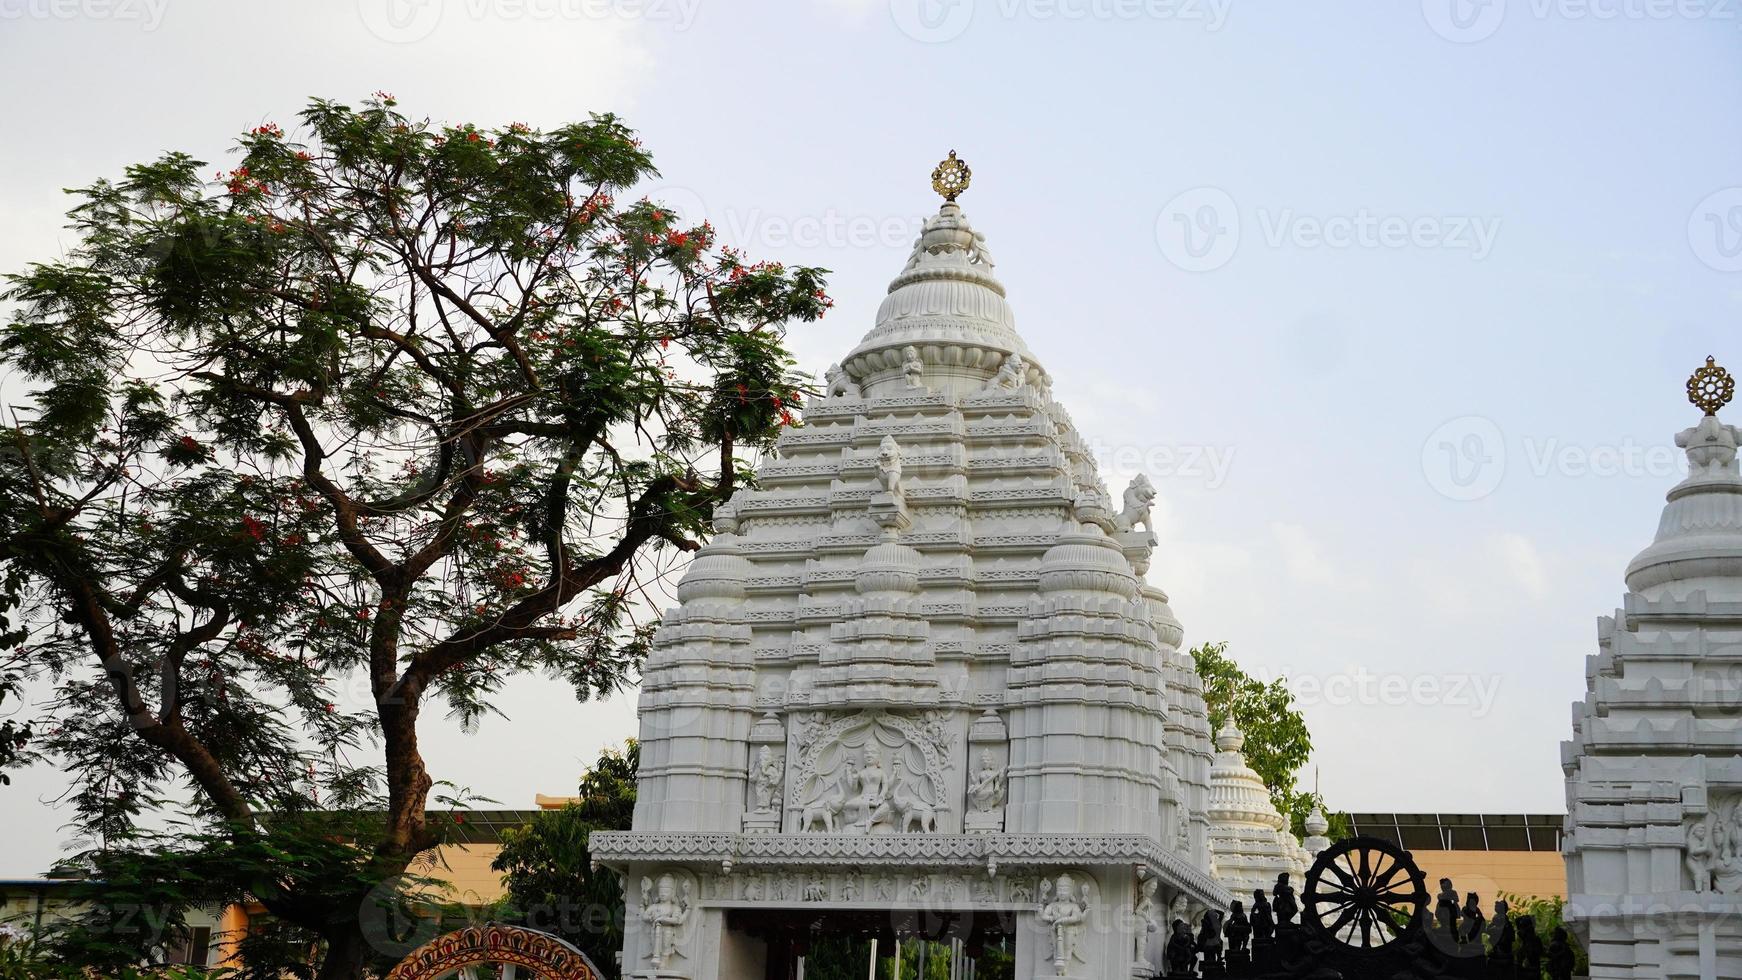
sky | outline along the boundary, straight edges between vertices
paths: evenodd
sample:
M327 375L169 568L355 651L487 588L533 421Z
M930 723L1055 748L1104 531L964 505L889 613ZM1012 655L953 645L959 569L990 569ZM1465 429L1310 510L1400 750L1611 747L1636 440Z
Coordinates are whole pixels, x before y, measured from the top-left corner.
M928 173L953 148L975 171L962 206L990 243L1022 332L1116 488L1143 471L1160 489L1153 582L1168 590L1191 643L1220 640L1253 674L1290 677L1314 738L1317 779L1333 807L1359 812L1561 812L1559 753L1601 616L1620 604L1624 564L1651 540L1664 493L1682 472L1672 436L1698 419L1681 387L1708 354L1742 367L1742 130L1733 111L1742 78L1742 6L1728 0L303 0L1 0L0 270L55 256L71 245L60 192L176 148L221 165L235 134L269 121L289 127L306 100L393 92L404 111L446 122L553 125L609 110L637 129L664 175L645 190L757 257L828 267L835 310L790 337L804 367L819 371L858 341L934 198ZM466 735L432 711L423 732L434 774L513 808L571 791L587 760L634 733L634 693L584 706L563 685L532 676L509 686L499 718ZM38 767L0 790L0 875L39 873L59 855L61 774Z

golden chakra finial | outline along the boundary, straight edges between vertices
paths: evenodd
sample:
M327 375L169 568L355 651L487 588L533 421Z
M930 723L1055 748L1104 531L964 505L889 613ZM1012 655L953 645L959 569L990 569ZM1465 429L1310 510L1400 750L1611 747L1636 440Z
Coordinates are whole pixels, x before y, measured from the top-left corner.
M1705 365L1694 372L1687 382L1688 400L1708 416L1714 416L1718 410L1730 402L1735 394L1735 381L1727 370L1716 364L1713 356L1708 356Z
M949 202L954 202L959 195L969 187L971 180L971 171L968 165L957 157L956 151L952 149L947 159L939 163L932 173L932 185L935 191L941 195Z

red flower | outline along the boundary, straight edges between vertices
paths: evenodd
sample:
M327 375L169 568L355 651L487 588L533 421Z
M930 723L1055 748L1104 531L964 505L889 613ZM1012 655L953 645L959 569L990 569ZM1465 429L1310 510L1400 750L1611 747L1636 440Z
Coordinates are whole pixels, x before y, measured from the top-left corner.
M190 452L196 452L201 449L200 445L193 437L184 435L179 441L180 448Z
M266 534L266 527L262 522L251 516L243 515L242 522L244 531L256 541L264 541Z

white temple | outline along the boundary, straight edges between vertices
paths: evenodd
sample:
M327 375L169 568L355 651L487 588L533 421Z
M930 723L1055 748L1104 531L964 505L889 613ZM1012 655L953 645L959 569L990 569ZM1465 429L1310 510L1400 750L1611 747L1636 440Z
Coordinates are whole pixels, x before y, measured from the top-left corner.
M1201 690L1164 592L1143 580L1155 541L1146 524L1154 490L1139 476L1117 511L1069 417L1051 395L1049 375L1019 335L985 242L954 201L968 175L953 153L933 177L946 202L925 227L862 342L827 373L827 396L813 401L758 472L758 488L742 490L716 512L716 534L687 570L646 665L640 700L641 772L633 831L592 836L594 859L624 874L628 909L623 965L626 976L699 980L787 979L808 935L834 931L954 936L1013 943L1019 977L1109 978L1156 975L1169 906L1226 908L1229 894L1210 874L1210 741Z
M1587 696L1573 707L1573 739L1562 744L1569 813L1564 840L1569 894L1566 916L1589 953L1592 980L1632 978L1742 979L1742 692L1742 475L1738 472L1737 447L1742 431L1720 422L1715 413L1733 394L1734 382L1710 360L1689 382L1689 397L1707 413L1698 424L1676 436L1689 458L1689 476L1669 492L1655 541L1629 563L1624 608L1599 620L1599 653L1587 661Z
M1280 874L1289 873L1294 887L1299 889L1310 862L1305 850L1288 828L1286 818L1278 812L1260 775L1250 767L1242 753L1245 736L1230 720L1217 735L1217 752L1210 775L1210 841L1215 877L1236 897L1249 902L1254 890L1270 891Z

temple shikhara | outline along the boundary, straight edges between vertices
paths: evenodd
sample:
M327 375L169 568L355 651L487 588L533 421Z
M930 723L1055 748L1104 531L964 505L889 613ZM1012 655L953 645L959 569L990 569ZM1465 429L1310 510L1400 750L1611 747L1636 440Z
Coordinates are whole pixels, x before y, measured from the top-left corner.
M1599 621L1599 653L1587 661L1587 697L1573 706L1574 739L1562 744L1569 813L1564 841L1568 878L1567 919L1588 949L1591 978L1742 979L1742 718L1736 687L1742 676L1742 479L1736 456L1742 429L1722 423L1715 414L1734 394L1734 380L1709 359L1688 383L1689 397L1705 414L1675 440L1687 453L1690 473L1669 494L1654 542L1629 563L1623 608Z
M970 175L953 153L932 176L946 202L930 217L861 342L826 373L826 389L758 471L757 489L740 491L716 515L716 534L687 570L646 665L640 703L641 773L633 830L592 836L594 858L625 876L628 910L622 970L633 977L708 980L784 977L811 937L823 931L960 939L967 949L998 941L1014 949L1019 977L1110 978L1159 974L1169 919L1229 908L1230 890L1213 872L1225 858L1242 888L1252 873L1302 869L1305 854L1239 771L1228 776L1226 799L1212 799L1214 751L1201 689L1164 590L1144 580L1153 547L1147 479L1111 495L1064 407L1054 400L1044 359L1024 344L986 242L956 202ZM1222 767L1245 770L1234 741L1223 740Z

